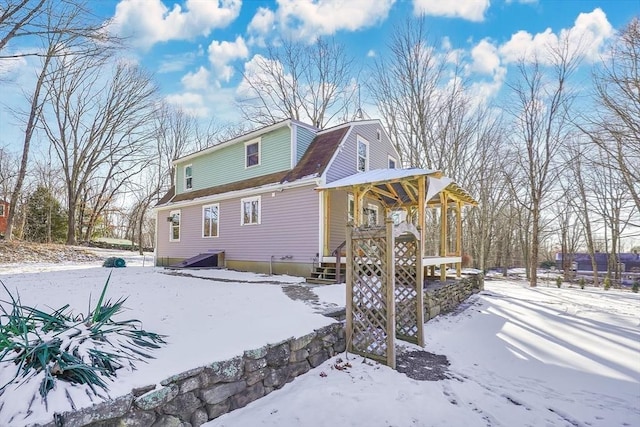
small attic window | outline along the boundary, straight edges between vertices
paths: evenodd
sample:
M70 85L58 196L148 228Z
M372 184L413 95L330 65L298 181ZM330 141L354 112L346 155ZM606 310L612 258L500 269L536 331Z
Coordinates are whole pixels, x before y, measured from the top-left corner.
M376 138L379 142L381 139L381 131L382 130L378 129L376 131Z
M245 168L248 168L254 166L260 165L260 145L261 139L253 140L245 143Z

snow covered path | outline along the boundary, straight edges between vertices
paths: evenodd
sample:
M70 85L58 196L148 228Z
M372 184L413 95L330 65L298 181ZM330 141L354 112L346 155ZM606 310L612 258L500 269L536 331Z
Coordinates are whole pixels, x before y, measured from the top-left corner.
M451 379L437 382L418 382L378 364L363 363L360 357L350 357L351 369L335 370L336 357L281 389L243 409L230 413L211 422L206 426L399 426L640 426L640 295L629 292L542 287L530 289L523 282L487 281L485 292L471 299L466 309L456 314L437 318L428 323L426 329L426 350L449 357ZM316 288L322 299L338 302L343 292L343 286Z

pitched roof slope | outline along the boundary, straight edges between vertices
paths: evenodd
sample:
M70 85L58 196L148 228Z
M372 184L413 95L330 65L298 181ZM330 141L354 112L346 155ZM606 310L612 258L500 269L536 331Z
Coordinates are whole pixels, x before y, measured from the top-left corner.
M339 145L350 128L350 125L336 129L317 134L299 162L289 173L282 182L291 182L312 175L321 175L327 167Z

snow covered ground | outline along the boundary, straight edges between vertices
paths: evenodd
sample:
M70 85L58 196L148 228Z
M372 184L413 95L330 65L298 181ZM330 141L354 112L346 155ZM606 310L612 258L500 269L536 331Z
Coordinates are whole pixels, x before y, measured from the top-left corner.
M425 329L427 351L449 357L450 379L437 382L415 381L384 366L369 362L362 363L362 357L339 355L352 368L336 370L337 357L247 407L210 422L208 426L474 426L640 426L640 296L629 291L548 287L528 288L523 281L486 281L486 291L472 298L464 311L430 320ZM111 398L124 394L134 387L156 383L175 373L240 354L245 350L300 335L332 322L312 306L286 297L282 285L262 282L296 283L300 278L212 270L187 272L204 278L169 275L162 269L150 267L152 259L126 253L128 268L114 269L107 297L129 296L123 318L141 319L144 329L167 335L168 342L148 364L138 364L138 371L122 372L111 388ZM95 304L109 271L98 263L0 266L0 279L12 292L19 291L23 304L57 308L68 303L78 311L86 312L90 293ZM48 412L36 401L29 422L48 421L53 412L70 409L63 392L70 391L78 407L90 404L88 397L77 389L60 385L50 397ZM1 395L0 425L21 425L25 422L8 422L12 414L25 411L33 388L22 386ZM344 305L344 285L313 288L323 304ZM104 252L105 257L123 254ZM7 375L0 370L0 381Z
M486 291L473 297L464 311L434 319L425 328L426 350L449 357L451 379L437 382L415 381L382 365L364 362L361 357L349 356L350 369L338 370L331 367L337 363L334 358L283 388L241 409L207 423L207 427L222 426L483 426L640 426L640 299L637 293L591 289L546 287L528 288L524 282L502 281L486 281ZM339 303L344 301L343 285L314 288L322 299Z

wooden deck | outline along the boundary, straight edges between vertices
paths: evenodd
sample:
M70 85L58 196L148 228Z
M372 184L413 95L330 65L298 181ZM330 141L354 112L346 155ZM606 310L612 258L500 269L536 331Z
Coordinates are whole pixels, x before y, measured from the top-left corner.
M459 263L462 261L461 257L453 256L442 257L438 256L423 257L423 266L438 266L442 264L452 264ZM331 263L335 264L336 261L336 257L322 257L321 263ZM341 263L345 263L346 258L341 256Z

